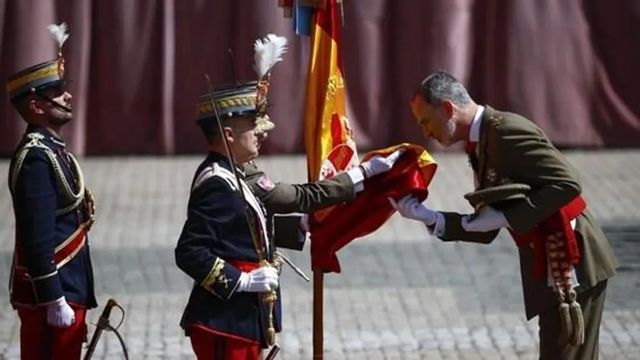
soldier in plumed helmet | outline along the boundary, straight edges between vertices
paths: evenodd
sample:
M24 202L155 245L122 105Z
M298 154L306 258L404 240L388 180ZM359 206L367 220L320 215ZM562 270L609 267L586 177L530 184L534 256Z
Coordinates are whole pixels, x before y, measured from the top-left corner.
M64 61L60 49L68 36L65 23L58 25L50 25L49 29L59 45L58 58L31 66L13 75L7 80L6 87L10 100L27 125L26 131L15 152L10 165L9 182L16 222L16 236L10 283L11 303L18 313L20 322L21 359L79 359L87 331L85 319L87 310L96 306L92 269L87 234L93 222L93 200L85 185L82 171L75 157L68 151L60 133L63 126L73 119L71 97L65 86L64 77Z
M399 154L385 158L379 157L371 162L333 179L309 184L294 184L274 183L251 162L258 156L260 144L274 125L267 115L270 70L285 51L286 39L271 34L256 42L255 69L258 75L258 81L246 81L220 87L200 97L197 104L198 122L209 145L210 153L198 168L193 180L187 218L175 251L176 263L195 283L181 323L199 359L259 359L261 349L273 344L272 333L280 331L280 305L277 245L271 236L270 214L299 211L306 212L353 199L358 188L362 188L365 175L374 175L390 169ZM263 301L264 294L275 293L275 302L271 308Z

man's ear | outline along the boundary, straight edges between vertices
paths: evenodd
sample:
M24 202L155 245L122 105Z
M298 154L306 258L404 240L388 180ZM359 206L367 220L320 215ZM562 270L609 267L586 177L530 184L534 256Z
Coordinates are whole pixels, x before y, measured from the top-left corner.
M449 118L451 118L453 115L455 108L454 103L448 100L444 100L441 105L444 112L447 116Z
M419 111L421 104L421 100L423 103L422 96L418 94L416 94L410 99L409 104L410 108L415 119L419 121L420 119L420 111Z
M223 127L223 133L226 138L228 143L233 143L234 141L234 133L232 128L227 126Z
M44 114L44 111L37 100L32 98L33 99L28 100L28 106L27 106L30 111L35 114L40 114L38 115Z

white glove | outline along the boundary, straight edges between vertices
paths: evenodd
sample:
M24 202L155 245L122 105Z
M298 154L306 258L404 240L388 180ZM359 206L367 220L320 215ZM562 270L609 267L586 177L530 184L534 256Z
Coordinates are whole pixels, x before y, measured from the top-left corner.
M364 172L365 177L368 178L388 171L392 168L394 164L404 152L406 149L402 148L385 157L377 155L362 163L360 165Z
M398 211L403 217L421 221L428 226L433 226L438 219L438 212L429 209L419 202L418 199L411 195L407 195L397 202L391 198L388 199L394 209Z
M504 215L501 211L498 211L489 206L483 206L475 215L467 215L462 218L461 225L466 232L487 232L499 229L504 227L508 227L509 225Z
M65 328L71 326L75 321L75 313L73 309L68 305L64 296L63 296L51 303L47 304L47 323L52 326L60 328Z
M279 276L276 268L269 266L264 266L253 270L250 272L242 272L239 279L238 291L245 292L267 292L277 288L278 284Z

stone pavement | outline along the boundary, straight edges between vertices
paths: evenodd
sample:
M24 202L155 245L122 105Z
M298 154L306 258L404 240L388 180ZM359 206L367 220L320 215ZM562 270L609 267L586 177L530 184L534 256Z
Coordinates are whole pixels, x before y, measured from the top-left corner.
M537 359L537 322L525 322L516 250L508 235L503 234L489 246L457 243L442 243L428 235L421 225L395 215L384 227L366 238L356 240L339 253L343 273L325 276L325 359ZM97 198L97 222L90 236L100 306L110 297L117 299L127 310L127 317L121 328L133 359L192 359L190 344L183 336L178 324L191 284L188 278L175 267L173 249L184 219L190 179L201 157L120 157L81 159L88 183ZM581 172L585 194L590 207L606 229L620 262L619 273L610 283L600 339L602 359L640 359L640 177L640 150L566 153ZM282 349L280 359L311 359L311 338L312 286L286 270L283 278L284 321L285 331L280 338ZM13 245L13 216L4 174L0 180L0 346L0 359L19 359L18 321L8 302L7 280ZM471 189L471 176L464 157L458 154L435 154L440 166L432 186L428 204L435 209L469 211L461 193ZM304 158L299 155L262 158L260 162L274 180L303 181L306 171ZM119 346L114 336L106 332L93 359L121 359ZM302 253L288 252L303 269L309 269L308 245ZM0 159L0 173L7 174L8 162ZM94 309L89 316L91 324L96 321L99 311ZM111 319L119 319L115 310Z

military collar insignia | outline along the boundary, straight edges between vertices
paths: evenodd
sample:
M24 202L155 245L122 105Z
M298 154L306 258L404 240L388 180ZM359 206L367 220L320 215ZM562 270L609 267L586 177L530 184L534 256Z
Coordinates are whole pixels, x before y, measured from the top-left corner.
M497 171L493 168L488 168L485 177L488 183L492 184L496 184L498 177Z
M495 128L499 128L500 125L502 120L502 116L500 115L492 114L488 117L488 121L491 125L491 126Z
M506 177L501 177L497 171L493 168L488 168L486 172L485 178L488 184L492 186L504 185L513 183L513 182L510 178Z

